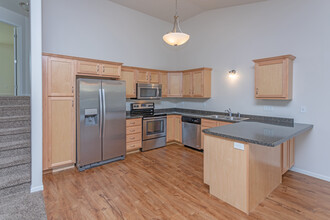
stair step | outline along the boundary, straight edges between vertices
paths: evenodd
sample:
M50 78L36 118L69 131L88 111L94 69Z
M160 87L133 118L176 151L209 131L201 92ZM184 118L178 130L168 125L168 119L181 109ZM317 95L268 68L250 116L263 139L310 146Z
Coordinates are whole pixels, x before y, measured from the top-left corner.
M3 142L4 144L6 143L20 141L30 141L31 137L31 134L29 133L24 133L20 134L16 134L0 136L0 146Z
M31 125L30 120L29 118L25 119L20 119L12 117L9 117L12 119L2 120L4 118L0 118L0 130L3 129L15 128L24 127L30 127ZM22 118L21 116L20 118Z
M0 204L4 197L9 196L13 196L17 195L21 193L29 193L31 185L31 183L26 183L18 185L11 187L5 188L1 190L0 191Z
M12 150L17 152L7 151L4 151L0 152L0 169L19 165L24 164L30 163L31 161L30 149L28 148L24 148L22 149ZM18 152L20 150L25 150L27 151L23 154L20 153L22 152ZM7 154L12 153L11 157Z
M7 105L5 106L0 106L0 117L7 117L7 116L11 117L16 116L20 116L25 115L23 116L30 115L30 105Z
M7 135L13 135L26 133L30 133L31 130L30 127L20 127L16 128L4 128L0 129L0 136Z
M22 141L18 141L8 142L0 143L0 152L3 151L13 150L18 149L25 148L29 148L31 147L31 143L30 140L20 140Z
M28 96L0 96L0 106L9 105L30 105L30 97Z
M22 164L24 165L15 166L7 168L1 169L0 170L0 190L4 189L5 188L12 187L18 185L20 185L26 183L30 183L31 179L30 168L30 164Z

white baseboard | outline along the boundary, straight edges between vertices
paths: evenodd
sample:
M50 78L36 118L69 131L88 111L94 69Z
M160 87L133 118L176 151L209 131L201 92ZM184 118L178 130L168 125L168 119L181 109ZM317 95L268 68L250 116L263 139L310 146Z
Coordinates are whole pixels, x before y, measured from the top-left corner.
M43 185L39 185L41 186L31 187L30 192L32 193L36 192L43 191L44 188Z
M293 167L289 170L296 172L307 175L313 177L323 180L330 182L330 177L319 174L312 172L297 168Z

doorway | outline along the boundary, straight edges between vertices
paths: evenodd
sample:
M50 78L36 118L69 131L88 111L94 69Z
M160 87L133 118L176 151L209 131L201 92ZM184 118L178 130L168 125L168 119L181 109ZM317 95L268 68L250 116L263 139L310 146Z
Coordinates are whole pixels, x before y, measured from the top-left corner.
M17 96L17 29L16 27L0 21L0 96Z

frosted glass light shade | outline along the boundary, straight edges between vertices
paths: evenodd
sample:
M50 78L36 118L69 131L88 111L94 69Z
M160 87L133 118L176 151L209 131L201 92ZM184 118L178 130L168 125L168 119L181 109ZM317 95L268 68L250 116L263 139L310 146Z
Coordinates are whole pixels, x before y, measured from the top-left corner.
M180 32L171 32L167 34L166 33L163 37L163 40L168 44L172 46L177 46L181 45L185 43L189 40L190 36L187 34Z

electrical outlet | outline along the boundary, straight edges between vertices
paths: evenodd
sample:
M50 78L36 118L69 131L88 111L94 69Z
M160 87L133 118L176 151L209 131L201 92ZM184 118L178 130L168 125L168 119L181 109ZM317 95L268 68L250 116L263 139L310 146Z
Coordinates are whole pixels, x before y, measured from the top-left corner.
M244 144L240 143L234 142L234 148L239 150L243 150L244 152Z
M264 106L264 111L273 111L274 109L274 107L272 106Z
M307 111L307 110L306 106L301 106L300 110L302 114L303 113L306 113Z

